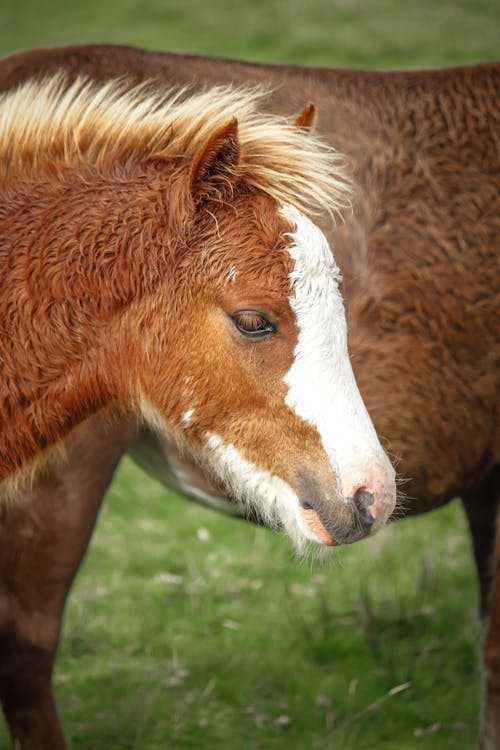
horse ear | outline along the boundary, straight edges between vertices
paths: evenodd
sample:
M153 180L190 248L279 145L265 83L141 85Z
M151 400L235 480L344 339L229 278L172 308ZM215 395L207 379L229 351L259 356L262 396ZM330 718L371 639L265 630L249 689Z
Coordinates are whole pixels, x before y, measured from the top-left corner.
M215 198L221 198L226 191L231 191L238 177L238 166L240 151L237 119L234 118L212 135L194 158L190 174L190 182L191 192L196 203Z
M308 129L312 128L315 122L316 118L316 107L312 102L308 102L304 107L301 112L297 115L294 121L294 125L300 128Z

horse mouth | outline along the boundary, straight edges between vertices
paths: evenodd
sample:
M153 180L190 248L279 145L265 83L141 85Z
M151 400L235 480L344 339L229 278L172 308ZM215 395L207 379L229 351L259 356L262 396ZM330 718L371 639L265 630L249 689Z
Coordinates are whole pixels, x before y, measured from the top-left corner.
M365 490L357 492L354 497L343 497L337 493L333 496L329 493L323 491L315 479L308 472L302 472L299 476L299 484L303 500L300 505L300 513L308 528L315 536L319 542L329 546L352 543L368 536L373 532L376 520L371 510L374 500L373 496Z
M327 546L336 546L337 543L325 527L315 509L306 502L302 504L300 509L301 515L308 527L323 544Z

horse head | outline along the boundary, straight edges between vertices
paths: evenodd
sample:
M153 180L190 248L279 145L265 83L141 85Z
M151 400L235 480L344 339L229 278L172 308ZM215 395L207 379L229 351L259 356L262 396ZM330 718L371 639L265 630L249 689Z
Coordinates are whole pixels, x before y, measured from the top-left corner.
M152 337L164 336L169 353L168 378L161 358L150 371L155 376L141 387L141 407L148 420L177 446L186 462L199 465L216 494L229 496L270 525L283 527L299 547L308 539L329 545L352 542L374 532L386 521L395 504L394 471L380 445L356 385L347 350L347 327L339 284L341 276L323 231L299 208L253 187L244 178L243 150L238 139L238 122L234 119L209 138L192 163L189 179L192 216L176 270L176 305L164 332L152 325ZM143 342L150 353L156 346L148 338Z
M339 288L340 274L324 235L309 216L339 209L349 193L336 153L307 131L315 112L311 104L293 124L257 110L262 92L221 87L193 95L157 91L148 85L129 90L123 81L101 85L82 79L70 85L59 76L45 82L30 82L1 101L5 118L0 130L1 177L4 191L0 213L7 275L2 300L4 377L11 387L3 408L5 427L0 435L1 477L8 478L64 438L74 426L101 408L132 408L203 472L217 492L241 503L271 525L283 527L300 547L307 539L330 545L358 540L381 527L395 504L394 473L378 441L359 394L349 362L345 314Z

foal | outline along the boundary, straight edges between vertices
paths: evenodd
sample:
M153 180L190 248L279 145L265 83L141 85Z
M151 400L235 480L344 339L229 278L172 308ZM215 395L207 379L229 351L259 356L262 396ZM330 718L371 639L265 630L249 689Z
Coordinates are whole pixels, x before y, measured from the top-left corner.
M196 463L224 493L257 510L268 523L284 527L299 547L309 539L329 544L355 541L380 527L394 508L394 472L379 444L355 384L347 353L345 316L338 287L339 273L323 235L304 213L338 210L348 200L348 185L335 152L299 128L258 112L259 92L218 88L195 95L158 93L146 85L129 90L119 81L99 86L81 79L69 86L57 76L40 84L30 82L2 99L0 132L1 178L0 230L2 235L0 310L1 383L0 477L5 494L31 475L79 423L103 408L112 416L129 412L139 416Z

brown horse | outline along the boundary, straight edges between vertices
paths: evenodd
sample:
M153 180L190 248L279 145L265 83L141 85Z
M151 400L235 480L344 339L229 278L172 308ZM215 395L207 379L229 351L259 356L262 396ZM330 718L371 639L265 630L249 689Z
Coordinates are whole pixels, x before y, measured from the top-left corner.
M350 158L357 188L353 215L333 233L335 256L342 269L351 356L361 392L380 436L400 461L398 469L408 479L405 513L420 513L461 495L471 527L481 589L481 609L487 625L484 649L485 697L481 748L497 748L500 734L500 540L495 538L498 492L498 307L495 284L500 230L498 129L500 92L500 67L495 64L440 71L400 73L374 73L260 65L151 52L122 47L100 46L28 52L5 59L0 65L0 88L7 89L30 76L63 68L73 77L81 71L101 80L124 74L138 81L153 77L172 83L267 82L275 88L270 107L285 114L309 98L319 105L319 130ZM65 598L89 539L102 496L119 459L138 432L132 417L107 426L102 411L73 431L66 445L66 458L54 462L4 520L1 539L4 589L0 689L8 721L25 726L26 746L64 747L49 684ZM207 484L166 445L166 478L218 505L219 490ZM148 440L148 462L153 455Z

